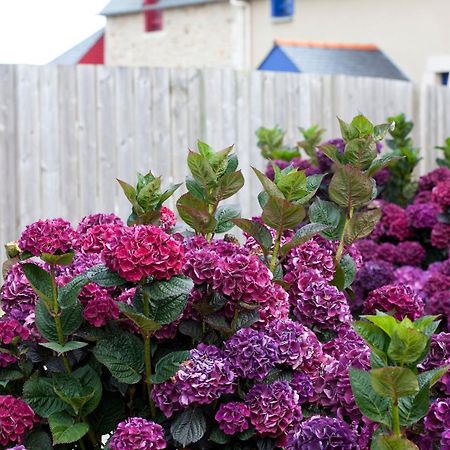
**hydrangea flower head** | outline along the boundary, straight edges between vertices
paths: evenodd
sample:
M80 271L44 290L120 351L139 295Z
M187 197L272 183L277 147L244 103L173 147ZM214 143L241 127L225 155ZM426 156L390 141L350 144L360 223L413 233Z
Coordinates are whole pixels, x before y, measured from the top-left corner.
M174 212L168 208L163 206L160 211L160 217L159 221L162 228L162 229L166 231L171 229L175 227L176 223L176 217Z
M40 220L27 226L23 232L18 243L21 250L28 252L35 256L39 256L43 253L55 254L68 252L73 247L73 243L76 237L76 233L69 222L61 218Z
M88 215L82 218L78 225L76 230L78 234L83 234L90 228L97 225L104 225L109 224L124 225L123 220L114 214L110 214L99 213L95 214Z
M5 446L12 443L22 444L22 443L26 433L32 429L34 425L38 420L34 412L27 403L10 395L0 395L0 445Z
M420 266L425 258L425 251L423 247L418 242L412 241L405 241L398 244L396 258L395 262L399 265L404 266L404 265L413 266Z
M220 428L225 434L230 435L242 432L249 428L249 422L250 412L247 406L241 402L228 402L230 403L221 404L215 416L215 418Z
M431 242L432 246L437 247L435 248L443 249L447 248L450 244L450 225L442 222L438 222L432 227L431 238Z
M77 251L83 253L92 253L99 254L104 250L106 245L111 241L115 239L123 226L115 223L107 223L105 224L101 224L95 225L89 228L83 233L78 235L74 246Z
M410 286L400 285L386 285L371 292L368 297L364 305L364 309L366 313L373 314L378 310L385 312L394 312L394 317L401 321L404 317L408 317L411 320L416 320L424 314L424 302L413 290Z
M437 217L441 210L440 206L435 203L431 203L416 204L412 204L407 207L406 212L410 226L416 229L423 229L432 228L438 221Z
M320 416L314 416L301 423L291 438L286 450L359 450L359 446L357 442L357 437L354 431L343 421L336 418Z
M419 191L431 191L437 184L441 182L450 180L450 169L446 167L441 167L432 171L425 175L420 177L419 182Z
M110 450L158 450L165 449L167 445L164 435L164 430L160 425L142 418L137 417L133 417L119 423L116 430L113 435L109 444Z
M29 338L30 334L29 330L21 325L17 320L9 318L7 315L6 317L0 318L0 344L10 344L16 337L20 340L25 340Z
M160 280L169 279L180 272L183 264L184 250L182 244L178 241L174 239L158 227L143 225L120 228L114 241L110 241L104 250L103 255L106 265L112 270L116 272L125 280L137 282L147 277L152 276L156 279Z
M438 204L442 207L446 207L450 206L450 180L446 181L440 182L432 189L432 201Z
M115 301L109 293L107 289L102 288L98 288L94 297L87 302L83 312L83 317L87 322L95 327L101 327L111 320L118 320L120 313L118 306Z
M431 405L428 413L424 420L425 429L428 433L436 435L440 435L444 430L450 429L450 398L437 398Z
M257 432L264 436L277 437L289 431L293 425L298 423L302 417L301 408L299 404L299 397L296 391L294 391L288 383L284 381L277 381L271 384L258 384L250 389L245 398L245 402L250 411L250 420Z

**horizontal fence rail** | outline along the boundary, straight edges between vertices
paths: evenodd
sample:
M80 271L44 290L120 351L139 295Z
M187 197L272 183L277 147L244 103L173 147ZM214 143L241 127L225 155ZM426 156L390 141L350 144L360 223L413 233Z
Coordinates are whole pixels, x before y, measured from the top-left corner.
M63 216L75 223L84 215L95 212L114 212L124 218L130 209L115 180L119 178L134 183L136 171L152 171L163 176L165 183L183 181L186 174L187 149L194 147L198 138L218 149L235 144L247 185L232 202L240 204L244 217L258 213L255 197L259 186L249 166L262 167L264 163L256 146L255 130L261 126L271 127L277 124L287 130L286 141L293 144L300 138L298 126L307 127L316 123L327 129L327 138L339 136L337 116L349 121L359 111L378 124L387 117L402 112L416 121L415 137L424 150L421 172L431 168L434 160L433 147L450 134L450 88L424 87L419 92L412 83L382 79L223 70L136 68L93 66L0 66L0 150L1 154L0 243L15 239L25 225L40 218Z

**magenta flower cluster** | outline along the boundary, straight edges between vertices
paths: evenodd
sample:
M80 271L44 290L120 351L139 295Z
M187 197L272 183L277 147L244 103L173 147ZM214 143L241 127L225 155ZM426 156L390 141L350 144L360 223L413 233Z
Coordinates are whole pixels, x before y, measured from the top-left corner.
M112 450L158 450L165 449L167 445L164 434L164 430L160 425L142 418L134 417L119 423L116 430L113 435L109 444L109 448Z
M217 421L219 427L225 434L230 435L243 432L249 428L249 423L250 411L244 402L230 402L228 403L221 404L215 416L215 420Z

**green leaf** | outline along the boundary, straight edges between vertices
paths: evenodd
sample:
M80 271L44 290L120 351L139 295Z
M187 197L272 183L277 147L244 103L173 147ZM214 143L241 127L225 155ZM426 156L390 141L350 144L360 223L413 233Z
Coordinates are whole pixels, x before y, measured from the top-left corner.
M438 320L439 316L424 316L414 321L413 325L414 329L418 330L428 337L431 338L441 322Z
M371 372L371 380L373 389L381 396L391 398L393 399L408 396L416 393L419 389L417 376L409 369L401 367L386 367L382 368L374 369Z
M208 161L212 158L215 153L212 147L210 146L206 143L200 140L197 140L197 147L201 155L205 157Z
M96 371L92 367L88 366L84 366L79 368L73 372L73 376L78 380L85 389L93 389L93 395L85 405L81 409L81 414L86 415L91 414L98 406L101 400L103 391L102 383L100 378Z
M234 330L236 331L242 328L248 328L259 320L260 320L260 316L258 311L256 310L252 310L254 311L243 311L238 313L237 319L234 324Z
M21 265L21 266L24 273L28 281L33 289L38 295L38 296L48 304L51 304L53 295L52 292L52 283L50 274L40 267L35 264L29 263L25 263Z
M389 344L389 339L386 333L380 328L374 324L369 322L363 321L357 321L353 323L353 327L358 334L364 339L373 352L374 350L386 363L386 357L385 353Z
M306 188L307 194L297 200L295 203L303 205L310 201L314 196L319 188L323 179L325 176L325 174L315 174L317 175L312 175L307 177L306 182Z
M74 418L65 413L56 413L49 417L49 424L53 438L53 442L55 445L60 444L66 444L78 441L89 431L89 426L85 423L76 423Z
M398 322L395 318L387 314L381 312L377 312L377 315L366 315L362 317L373 323L380 328L390 337L391 337L394 331L397 326Z
M118 274L112 271L103 265L98 265L89 269L81 275L85 277L89 282L93 282L102 287L113 287L122 285L126 283L126 280L122 279Z
M58 335L54 319L50 314L42 299L36 304L35 315L36 315L35 322L38 329L42 336L51 341L58 341ZM77 302L76 304L67 308L62 310L60 318L64 336L68 336L74 333L81 325L83 321L82 312L82 306Z
M25 377L25 374L21 371L11 366L4 368L0 367L0 382L6 382L15 380L19 380Z
M294 170L284 176L282 176L277 184L277 186L287 200L293 202L299 200L307 194L306 185L306 174L302 171Z
M73 262L74 256L74 252L68 252L68 253L57 255L46 253L41 253L40 258L45 262L52 265L60 265L65 266L69 265Z
M81 409L93 398L95 393L93 388L89 386L83 386L79 380L73 374L57 373L53 377L53 387L54 391L58 396L63 401L72 408L74 414L77 416L81 414Z
M136 189L132 186L124 181L117 179L117 180L123 191L126 197L133 207L139 210L140 210L140 207L137 202L136 198L137 192L136 194Z
M348 124L338 117L341 133L342 136L345 141L348 141L356 138L359 137L359 131L352 124Z
M391 341L388 350L388 356L397 364L401 366L407 365L413 363L417 363L419 358L423 353L428 344L429 338L422 333L414 329L399 326L394 331L391 337Z
M50 436L46 432L40 431L33 431L26 436L24 444L25 444L27 450L53 450L52 443Z
M182 220L196 231L205 234L213 232L218 222L215 219L210 213L208 208L208 204L196 198L191 193L186 193L179 198L176 205L180 216Z
M252 168L262 185L265 191L270 197L274 197L282 199L284 199L284 195L283 194L276 184L272 181L256 168L252 167Z
M345 234L344 238L346 243L350 244L369 235L373 230L381 217L381 211L378 209L370 209L370 210L359 212L353 215L351 219L348 224Z
M400 425L409 427L422 418L427 415L430 406L429 391L430 388L428 383L425 383L416 395L404 397L400 398L398 403L400 416Z
M271 384L276 381L285 381L290 382L292 379L293 375L292 371L288 371L283 369L276 368L272 368L262 382L262 383L267 384Z
M360 114L353 118L351 124L350 124L352 128L358 132L358 137L366 137L374 133L374 126L364 115Z
M225 174L231 173L235 171L237 171L236 170L238 166L238 158L236 154L234 153L230 155L229 155L227 159L228 160L226 169Z
M214 197L217 202L224 200L234 195L244 186L245 182L244 178L240 170L239 171L228 173L219 179L219 183L217 188L214 193Z
M352 391L357 405L365 416L374 421L390 426L390 422L388 416L389 400L382 397L375 392L372 386L370 373L368 372L352 368L349 368L349 374Z
M63 346L56 342L54 342L40 343L39 345L54 351L60 354L66 353L70 351L76 350L84 347L88 345L87 343L74 341L69 341Z
M280 256L284 256L288 254L290 250L306 242L311 239L315 235L320 233L329 228L328 226L320 223L311 223L305 225L298 230L295 234L280 250Z
M137 197L137 201L142 207L145 211L152 210L156 208L158 204L160 196L161 177L157 177L143 187L138 193Z
M380 435L376 441L376 450L419 450L419 448L412 442L405 438L392 435Z
M183 183L179 183L175 184L172 184L160 195L159 200L158 206L162 206L163 203L174 194L182 184Z
M218 428L214 428L210 434L209 439L209 441L213 442L220 445L223 445L227 443L231 440L231 437Z
M200 154L190 151L189 152L187 160L188 166L194 178L195 179L200 182L202 186L206 189L210 188L217 185L217 177L212 168L206 157Z
M348 209L362 206L368 202L371 198L373 185L371 179L359 170L350 165L343 165L338 167L330 182L328 191L329 193L330 199L340 206Z
M347 254L342 257L342 258L339 264L344 274L344 282L343 289L350 287L353 282L356 275L357 270L355 262L351 256Z
M341 163L342 161L342 156L336 146L330 144L326 144L324 145L318 146L318 149L323 153L331 160L335 163Z
M367 171L367 175L371 176L375 175L378 171L386 167L391 163L400 159L400 157L393 153L385 153L378 158L372 161Z
M53 383L50 379L39 377L33 377L25 382L23 390L23 398L38 415L42 417L48 417L55 413L63 411L67 408L67 404L57 396L53 389Z
M179 368L182 363L190 358L190 351L176 351L168 354L161 358L157 363L155 367L155 374L151 378L152 383L157 384L163 383L175 375Z
M205 188L195 179L191 177L186 177L186 187L190 194L198 200L201 200L202 202L206 201L206 197L207 197Z
M118 423L126 417L125 408L125 403L122 396L117 393L105 392L101 400L101 408L97 408L89 417L90 422L95 431L98 436L102 436L108 434L116 429Z
M144 369L144 357L143 359L144 350L142 341L136 336L124 333L110 336L107 340L100 340L94 349L94 354L98 361L107 367L113 376L120 382L128 384L133 384L138 383L141 379L141 374Z
M377 149L376 144L372 137L368 136L370 137L353 139L346 144L344 154L344 161L350 164L360 170L365 170L369 168L372 162L377 156Z
M306 215L305 210L303 207L293 204L282 198L269 196L269 200L263 210L262 217L263 221L269 226L277 230L284 230L296 227L302 222Z
M374 126L373 134L376 141L379 141L383 139L389 131L393 131L395 128L395 122L393 121L389 123L386 123Z
M161 325L153 320L138 312L132 307L122 302L118 302L118 306L120 311L128 318L137 325L142 334L146 335L150 335L155 331L161 328Z
M254 238L262 248L264 250L267 252L271 248L272 244L272 236L269 230L264 226L252 220L246 219L233 219L232 222L242 230Z
M240 217L241 211L239 206L221 206L216 210L215 216L217 223L216 229L213 231L216 233L224 233L230 230L234 227L234 223L230 219L235 219Z
M225 174L228 166L228 155L233 151L233 146L230 146L220 151L214 152L212 156L208 158L209 161L216 175L220 177Z
M438 382L442 376L446 374L450 368L450 364L445 366L440 367L427 371L423 372L418 375L418 380L420 388L421 387L426 384L429 384L430 388L434 386Z
M340 226L341 222L343 222L343 217L342 210L336 205L334 203L316 198L309 208L309 217L311 222L319 223L328 226L328 228L322 232L322 235L328 239L337 239L339 234L336 236L336 231Z
M197 442L202 438L206 431L206 420L202 411L198 408L189 408L181 413L172 423L170 430L174 439L184 447L185 447L189 444Z

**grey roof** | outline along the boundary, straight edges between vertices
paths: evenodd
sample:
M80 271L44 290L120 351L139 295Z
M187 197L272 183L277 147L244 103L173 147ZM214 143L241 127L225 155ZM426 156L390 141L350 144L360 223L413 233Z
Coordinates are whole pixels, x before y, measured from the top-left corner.
M188 6L220 2L226 0L159 0L155 5L143 5L143 0L111 0L100 13L102 15L109 16L129 14L138 13L145 10L164 9L174 8Z
M63 65L72 65L77 64L80 60L92 47L104 33L104 27L92 35L53 60L48 64Z
M338 48L324 48L316 47L279 45L291 61L296 65L300 72L306 73L329 74L344 74L356 76L378 77L383 78L403 80L409 80L407 76L379 49L364 50L362 49Z

